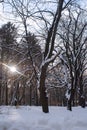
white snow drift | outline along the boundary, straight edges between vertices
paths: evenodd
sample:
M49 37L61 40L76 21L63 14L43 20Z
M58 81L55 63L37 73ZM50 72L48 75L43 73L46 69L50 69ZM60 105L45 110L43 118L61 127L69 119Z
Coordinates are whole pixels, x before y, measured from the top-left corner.
M82 109L81 107L74 107L72 112L69 111L65 108L67 107L50 107L50 113L46 114L42 112L41 107L19 106L18 108L10 106L0 106L0 130L87 130L87 108Z

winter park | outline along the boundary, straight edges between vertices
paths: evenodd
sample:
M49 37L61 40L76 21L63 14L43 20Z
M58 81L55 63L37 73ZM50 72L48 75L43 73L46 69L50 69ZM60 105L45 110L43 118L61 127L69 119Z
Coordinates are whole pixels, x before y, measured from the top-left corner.
M87 1L85 0L0 0L0 130L87 130Z

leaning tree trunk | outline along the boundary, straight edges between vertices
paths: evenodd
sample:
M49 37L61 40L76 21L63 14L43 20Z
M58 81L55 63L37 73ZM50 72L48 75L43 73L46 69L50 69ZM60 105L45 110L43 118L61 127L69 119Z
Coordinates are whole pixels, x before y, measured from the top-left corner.
M40 102L42 106L42 111L46 113L50 112L49 111L48 104L48 97L47 97L45 84L46 74L47 66L45 65L43 66L42 66L40 78L39 90L40 94Z

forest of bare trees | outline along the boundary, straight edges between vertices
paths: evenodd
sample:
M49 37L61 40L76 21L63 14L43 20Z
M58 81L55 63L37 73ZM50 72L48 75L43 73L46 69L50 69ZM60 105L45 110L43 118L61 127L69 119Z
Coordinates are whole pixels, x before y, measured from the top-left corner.
M42 1L37 0L33 1L34 0L4 0L3 4L5 12L8 5L13 16L14 14L14 20L9 21L0 27L0 105L37 105L35 106L42 105L42 112L49 113L49 105L56 105L67 106L67 110L72 110L72 106L80 105L84 108L86 106L87 98L87 38L87 13L86 9L83 9L81 5L75 0L40 0ZM11 69L12 66L18 69L12 72Z

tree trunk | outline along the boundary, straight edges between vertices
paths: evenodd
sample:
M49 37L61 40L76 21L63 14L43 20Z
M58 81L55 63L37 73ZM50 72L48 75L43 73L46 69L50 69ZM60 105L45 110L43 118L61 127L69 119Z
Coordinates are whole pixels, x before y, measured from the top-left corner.
M79 105L83 108L85 108L86 104L85 102L85 98L82 94L80 97L79 95Z
M38 91L36 86L36 93L35 91L36 97L36 106L40 105L39 104L38 99Z
M2 86L1 88L2 84L0 80L0 106L1 104L1 90Z
M39 87L40 95L40 101L42 106L42 110L44 113L48 113L49 112L48 103L48 98L46 94L46 90L45 83L46 75L47 65L44 65L41 70L40 81Z
M3 74L2 74L3 73L2 71L3 71L3 66L2 63L3 63L3 51L0 52L0 105L2 105L2 87L4 87L2 86ZM3 50L3 49L0 49ZM1 47L2 48L2 47Z
M6 91L5 89L6 93L5 105L8 105L8 91L7 80L5 86L6 84L5 88L6 86Z
M30 107L32 104L32 86L30 84L30 88L28 89L30 89L29 98L29 103Z
M71 111L72 111L72 103L71 99L67 101L67 109Z
M1 95L2 83L2 68L0 64L0 106L1 104Z
M67 109L71 111L72 111L72 104L74 99L75 89L72 88L70 92L71 93L70 98L69 100L68 98L67 105Z
M7 74L8 72L6 70L6 76L5 74L6 78L5 76L5 83L6 81L5 86L5 105L8 105L8 85L7 81L8 83Z
M85 103L85 98L83 92L83 90L82 79L81 77L80 84L79 97L79 105L84 108L85 108L86 104Z

